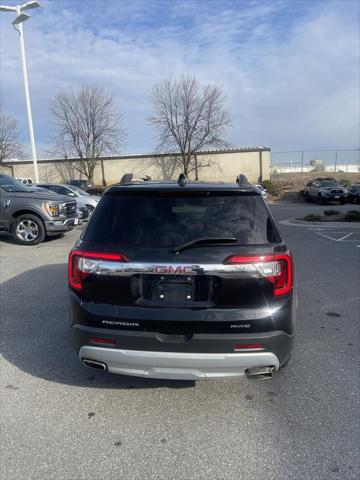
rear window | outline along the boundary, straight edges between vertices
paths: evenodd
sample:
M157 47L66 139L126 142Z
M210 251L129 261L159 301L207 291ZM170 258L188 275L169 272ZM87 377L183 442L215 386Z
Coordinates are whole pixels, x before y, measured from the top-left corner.
M163 191L159 192L140 193L136 192L107 194L102 199L95 211L92 220L84 232L83 240L93 242L152 247L175 246L202 237L237 237L236 245L254 245L275 243L280 241L279 237L268 212L260 195L228 194L221 192L191 192L184 194Z

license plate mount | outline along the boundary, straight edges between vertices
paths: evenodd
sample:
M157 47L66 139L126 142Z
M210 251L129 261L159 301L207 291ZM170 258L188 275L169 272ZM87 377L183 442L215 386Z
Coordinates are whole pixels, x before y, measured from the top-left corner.
M208 276L204 276L168 275L157 275L145 274L140 276L140 296L137 301L138 304L151 304L154 306L177 306L181 307L192 306L199 306L203 304L208 305L209 301L212 304L211 300L213 292L213 279Z

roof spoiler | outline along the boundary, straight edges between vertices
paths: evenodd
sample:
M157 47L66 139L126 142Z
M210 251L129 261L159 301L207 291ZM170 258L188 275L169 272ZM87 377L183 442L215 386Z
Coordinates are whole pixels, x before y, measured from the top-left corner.
M133 173L127 173L123 175L120 181L120 184L123 185L127 185L132 183L133 182L150 181L151 179L151 177L147 175L146 175L142 177L134 177Z
M236 178L236 183L240 186L249 185L249 182L247 178L244 174L239 174Z

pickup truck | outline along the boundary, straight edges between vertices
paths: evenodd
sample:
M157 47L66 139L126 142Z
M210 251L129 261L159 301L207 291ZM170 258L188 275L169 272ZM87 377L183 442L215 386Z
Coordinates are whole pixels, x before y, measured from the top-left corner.
M44 191L25 185L9 175L0 174L0 231L5 231L11 233L15 241L23 245L35 245L40 243L48 236L58 235L73 229L74 225L78 223L77 208L76 200L69 201L68 197L62 196L55 193Z
M319 205L325 204L331 201L335 201L340 203L345 204L347 200L347 192L345 188L340 185L336 180L328 179L323 179L319 178L314 180L307 183L304 189L304 193L305 197L308 202L312 201L316 201Z

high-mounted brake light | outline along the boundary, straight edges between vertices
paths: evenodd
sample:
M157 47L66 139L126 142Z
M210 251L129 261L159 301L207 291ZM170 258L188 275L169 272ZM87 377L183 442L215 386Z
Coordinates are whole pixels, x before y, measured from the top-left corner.
M224 262L226 264L238 264L243 266L244 271L258 273L273 283L274 287L274 295L277 296L288 294L292 289L293 277L293 267L291 254L288 252L283 254L259 255L248 255L240 256L234 255L227 258Z
M70 252L68 264L68 279L70 287L81 292L83 284L83 280L96 269L100 262L107 261L126 262L130 261L127 256L121 253L91 252L79 250L74 250Z

